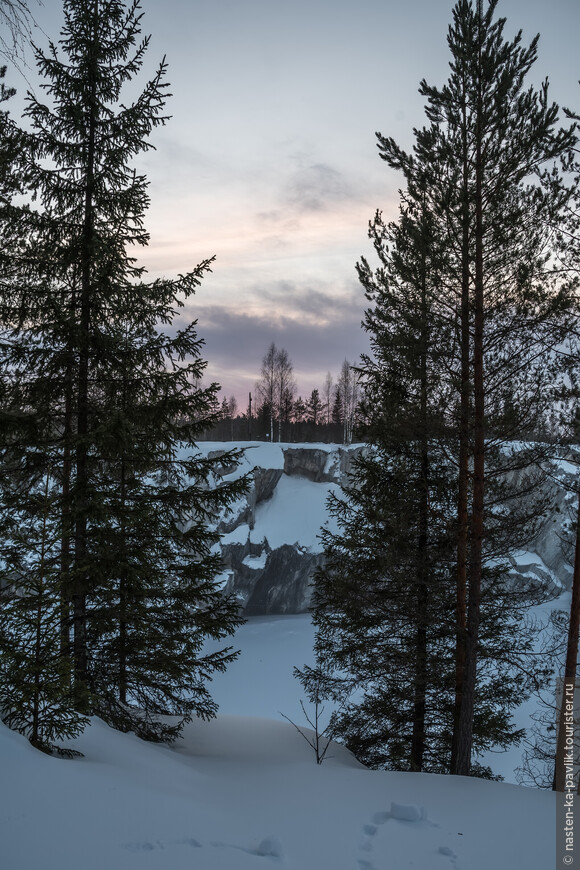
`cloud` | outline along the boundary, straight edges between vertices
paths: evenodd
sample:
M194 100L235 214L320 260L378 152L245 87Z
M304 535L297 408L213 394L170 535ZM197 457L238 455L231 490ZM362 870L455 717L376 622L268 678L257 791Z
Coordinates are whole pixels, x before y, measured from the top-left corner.
M220 382L226 395L236 395L240 404L246 401L248 392L253 391L259 374L261 360L270 342L286 349L293 362L299 394L308 395L316 387L321 390L327 370L336 376L344 359L356 362L362 352L369 352L368 340L361 326L365 302L363 294L355 284L335 289L323 285L313 286L286 281L269 288L252 286L253 301L243 305L203 305L194 300L184 308L182 316L186 319L197 319L199 335L206 341L202 356L209 361L206 379Z
M306 284L294 281L281 280L262 285L255 285L252 292L265 305L271 304L277 313L288 321L298 321L304 325L330 326L344 320L350 321L354 318L360 318L363 300L363 295L358 285L353 282L352 286L340 289L328 287L323 284L310 281Z
M354 192L345 175L327 163L313 163L298 170L288 178L284 199L287 203L299 212L312 212L325 211L339 203L343 203L358 197Z

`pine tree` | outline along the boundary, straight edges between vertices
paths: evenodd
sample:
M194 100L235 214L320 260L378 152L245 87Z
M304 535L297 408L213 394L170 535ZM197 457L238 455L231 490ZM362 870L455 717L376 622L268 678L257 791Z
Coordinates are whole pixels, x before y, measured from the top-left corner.
M303 441L304 424L307 419L307 405L300 395L292 404L292 410L291 414L293 426L293 440Z
M508 463L498 447L503 441L531 434L551 396L550 380L553 376L549 352L562 336L551 327L558 319L562 301L552 286L545 265L549 250L545 222L559 211L566 195L547 165L571 147L571 134L556 129L558 106L548 104L546 82L540 91L524 88L524 81L537 56L537 36L528 48L521 47L521 32L509 43L503 36L505 19L493 20L498 0L491 0L484 13L481 0L476 9L466 0L460 0L454 9L448 41L453 60L449 82L441 91L422 82L421 91L427 98L427 115L441 130L443 143L456 167L456 189L451 199L458 212L456 236L460 241L459 262L462 274L460 317L462 342L461 467L458 537L458 684L453 771L468 774L471 762L483 577L495 523L488 506L499 498L492 481L506 475ZM518 413L505 415L506 390L510 390L510 408ZM528 179L535 175L540 182L530 185ZM471 502L469 512L465 496L468 492ZM533 460L530 454L520 464Z
M509 44L502 37L504 21L493 22L494 1L484 13L462 0L455 7L449 42L453 58L450 82L440 91L422 83L430 124L417 132L414 152L406 155L392 140L378 134L380 157L403 173L407 184L399 225L385 227L379 215L370 229L381 266L374 274L363 260L360 277L376 308L366 318L376 362L362 365L372 457L357 466L344 500L333 503L341 533L325 537L327 568L318 576L316 593L317 651L331 688L336 672L356 675L340 696L343 701L356 686L370 687L360 705L356 699L336 719L344 737L370 754L382 745L382 763L414 766L433 763L428 752L438 741L420 739L426 691L440 697L440 711L454 744L440 742L436 755L442 768L465 774L480 770L471 757L482 748L518 740L509 713L531 687L527 658L534 636L524 614L538 598L537 589L516 589L509 581L509 556L533 537L534 523L546 508L538 462L545 452L533 443L553 399L554 348L566 333L569 299L550 273L551 223L555 222L568 196L550 162L571 147L571 133L556 131L557 107L548 105L546 88L523 90L523 80L536 56L536 43L522 50L519 36ZM414 713L398 694L406 717L397 723L393 707L382 712L372 704L374 696L397 692L387 681L401 643L417 670L405 669L405 688L417 687ZM373 656L374 635L365 635L364 609L374 612L364 594L366 576L382 607L380 628L372 624L376 637L394 639ZM437 644L447 681L437 687L423 677L419 665ZM390 595L413 601L408 619L416 634L410 655L411 628L401 631ZM422 557L438 582L420 584ZM453 607L449 583L455 577L455 620L448 619ZM391 740L404 734L404 750L395 752ZM454 703L448 703L454 658ZM447 588L446 605L436 606L442 588ZM381 555L371 568L367 561L372 550Z
M455 738L452 771L469 773L478 663L478 650L485 565L490 558L505 557L517 542L533 538L533 520L544 506L522 496L538 488L542 478L538 463L546 449L530 442L520 452L506 446L510 441L531 439L541 430L554 395L555 357L553 351L566 333L568 300L550 272L551 227L559 221L567 194L551 161L568 152L573 140L572 133L556 129L558 107L547 102L547 84L538 92L522 84L537 56L537 37L527 49L521 47L521 33L510 43L503 38L504 19L494 20L495 0L484 10L464 0L456 4L448 40L453 59L449 82L440 90L421 82L431 126L417 132L416 153L446 169L432 174L429 190L432 209L446 216L450 251L454 251L450 297L458 326L456 376L450 383L449 406L458 408L456 424L458 436L457 582L456 601L457 653ZM407 176L412 172L412 159L399 150L393 140L379 137L380 156ZM495 505L511 505L511 519L519 518L508 530Z
M215 386L197 388L205 367L195 322L175 330L177 311L194 292L211 261L176 279L146 283L129 249L149 242L142 222L148 202L146 179L130 167L133 157L148 147L147 137L164 120L164 61L133 104L122 104L122 86L141 70L149 40L140 38L140 3L117 0L65 0L61 52L53 44L48 55L36 54L50 100L46 105L30 97L27 112L33 126L30 172L42 211L28 257L35 263L34 282L13 288L11 315L23 350L14 362L11 390L30 418L27 437L10 446L10 460L19 465L19 483L24 493L39 474L50 477L51 509L59 524L57 587L59 596L61 661L72 660L71 678L76 707L82 713L97 712L116 726L156 740L171 740L193 714L208 717L216 711L205 682L236 655L228 647L205 657L200 650L205 637L225 638L240 621L235 603L223 597L213 581L220 568L211 525L243 489L245 483L220 480L217 461L198 454L195 439L217 422ZM37 512L36 527L42 525L43 513Z
M557 719L557 738L553 777L553 790L565 791L566 711L566 703L570 701L570 694L566 695L566 687L573 685L572 700L573 705L577 681L578 653L580 637L580 484L577 485L576 535L574 549L574 564L570 610L568 619L566 653L563 671L562 697ZM559 227L560 233L558 241L561 254L572 287L577 294L580 278L580 167L579 150L577 145L565 164L573 179L573 197L568 206L564 226ZM580 412L578 399L580 395L578 364L578 332L576 329L566 348L559 348L565 359L567 375L565 393L567 399L566 418L566 427L573 442L577 445L580 439ZM576 123L580 122L580 114L565 109L566 116ZM580 795L580 780L577 788Z
M323 406L318 389L313 389L307 403L307 410L306 410L308 422L312 423L314 427L318 426L322 421Z

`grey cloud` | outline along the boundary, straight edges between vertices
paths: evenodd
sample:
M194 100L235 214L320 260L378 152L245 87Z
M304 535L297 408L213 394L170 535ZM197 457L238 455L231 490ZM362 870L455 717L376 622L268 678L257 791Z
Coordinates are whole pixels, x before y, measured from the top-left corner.
M260 362L270 342L286 349L294 365L299 394L308 395L314 387L322 388L325 373L330 370L335 377L344 358L356 362L361 353L369 351L368 340L360 325L364 306L345 300L337 301L329 291L319 290L312 296L312 307L334 305L333 319L322 322L316 319L291 317L273 304L271 313L254 315L230 306L188 306L183 313L197 319L199 336L206 342L201 355L208 361L207 380L219 380L226 395L235 394L241 402L254 387L259 374ZM294 293L294 299L306 297L308 291L289 287Z
M351 200L354 196L352 189L344 175L328 164L324 163L314 163L299 169L289 178L285 194L285 200L291 206L301 212L325 211L336 203Z
M265 223L277 223L282 220L286 219L286 215L279 209L271 209L273 210L257 212L256 217L261 221Z
M360 318L364 305L364 297L359 285L354 281L347 295L337 293L323 287L310 286L302 286L290 281L281 281L272 283L267 286L253 288L253 292L262 300L269 301L275 304L278 310L293 310L301 315L308 314L312 315L316 318L330 323L344 319Z

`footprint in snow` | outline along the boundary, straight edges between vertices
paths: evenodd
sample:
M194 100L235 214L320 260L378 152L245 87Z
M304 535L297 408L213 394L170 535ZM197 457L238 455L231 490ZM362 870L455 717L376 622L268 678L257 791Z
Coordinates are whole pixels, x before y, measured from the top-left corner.
M373 852L373 842L378 832L378 826L385 824L390 819L394 819L405 822L418 822L427 820L426 812L424 807L415 805L406 805L393 802L392 801L390 811L379 811L375 813L372 818L372 823L364 824L362 828L362 835L359 847L360 851L368 853ZM373 863L367 858L358 858L358 865L361 870L375 870ZM441 850L448 847L441 847L440 851L443 855L448 853L441 852Z
M157 850L163 850L166 846L160 841L156 841L154 842L130 843L124 844L123 848L129 851L134 852L149 852Z
M168 847L173 846L187 846L195 848L201 848L202 844L194 838L186 838L178 840L166 842L158 840L151 842L147 841L138 843L131 843L123 844L123 848L132 852L149 852L159 850L164 850Z
M230 848L245 852L247 854L278 860L282 859L284 855L283 847L280 842L276 837L271 836L264 838L255 848L248 848L234 844L219 842L212 842L211 845L215 847L226 848Z
M456 853L450 847L446 846L440 846L437 851L440 855L444 856L449 857L451 865L456 868L457 857Z
M368 853L373 852L373 840L377 833L378 829L376 824L367 823L362 826L362 835L359 847L360 851ZM369 858L359 858L357 863L360 870L375 870L375 866ZM375 817L373 817L373 822L375 821Z

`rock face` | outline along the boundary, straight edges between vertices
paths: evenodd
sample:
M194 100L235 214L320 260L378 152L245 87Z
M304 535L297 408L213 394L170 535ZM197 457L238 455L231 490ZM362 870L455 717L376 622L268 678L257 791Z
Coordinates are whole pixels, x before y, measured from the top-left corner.
M251 615L300 613L309 610L313 574L322 563L322 546L317 534L323 525L335 530L326 510L326 500L331 492L337 492L348 477L354 460L367 446L267 444L252 442L238 445L218 444L201 444L200 448L213 456L220 455L232 446L243 448L245 457L239 469L224 465L221 470L223 478L248 474L250 481L249 491L229 513L219 518L218 529L222 534L220 549L224 565L221 581L224 592L236 596L244 613ZM542 522L537 536L527 550L514 553L511 562L514 581L540 585L548 598L571 586L572 564L570 534L566 534L566 523L575 511L575 496L571 491L579 469L571 462L561 462L554 465L552 480L548 487L553 509Z
M273 613L300 613L308 610L311 594L311 581L315 570L322 562L322 554L305 552L292 545L285 544L269 553L264 568L259 573L251 594L246 603L245 612L250 615Z
M220 549L224 565L222 580L224 592L235 595L247 615L302 613L308 610L310 603L312 578L317 567L322 564L322 547L317 537L321 527L327 520L325 505L330 492L337 491L346 480L355 458L365 446L265 444L252 442L238 445L244 449L245 459L237 471L225 464L221 469L222 476L247 474L251 480L247 496L239 501L232 512L219 518L218 529L222 534ZM213 457L222 455L231 445L200 444Z
M353 460L364 447L360 445L346 447L335 445L331 451L325 449L304 445L302 446L287 446L284 450L284 474L302 477L315 482L337 482L341 483L346 480L351 470Z

